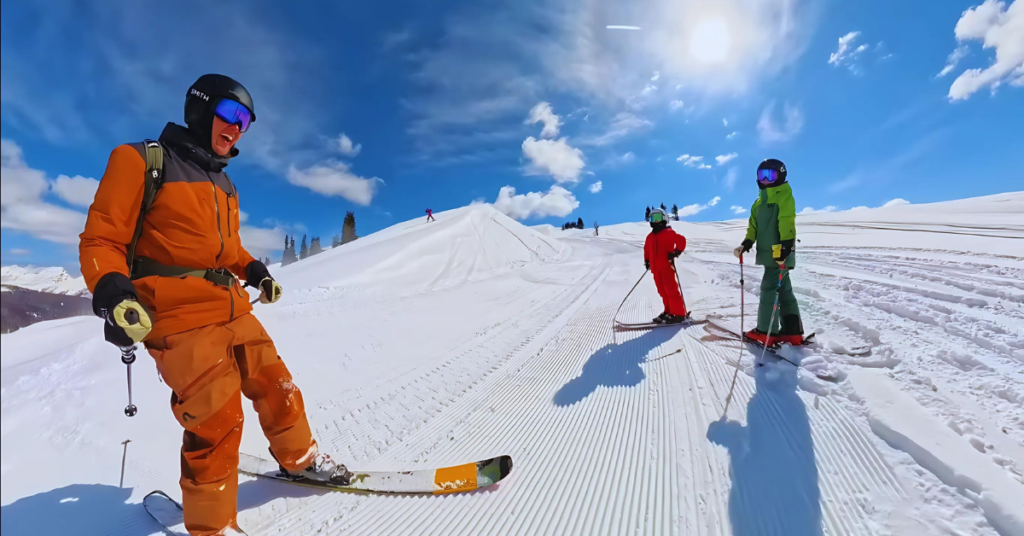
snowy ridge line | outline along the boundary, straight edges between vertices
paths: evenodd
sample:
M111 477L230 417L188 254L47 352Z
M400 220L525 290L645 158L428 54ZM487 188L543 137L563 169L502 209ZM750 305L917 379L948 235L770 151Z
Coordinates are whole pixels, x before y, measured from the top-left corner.
M866 432L856 427L848 413L829 397L819 398L812 404L806 404L810 396L800 393L799 398L807 410L808 423L813 445L818 478L822 519L828 534L874 534L874 526L870 520L871 514L857 499L867 494L881 501L873 504L873 508L884 509L884 504L894 509L906 496L894 472L882 459L876 448L872 447ZM693 342L703 349L694 352L700 356L696 364L718 386L698 398L715 400L715 412L709 415L705 409L705 418L709 422L717 419L724 401L716 392L726 393L734 368L722 362L722 350L711 351L695 337ZM799 452L787 412L770 386L761 386L761 394L768 402L766 415L781 433L783 441L779 444L794 452ZM749 418L747 407L756 392L754 381L745 373L739 377L730 411L734 408L741 417L732 419L745 421ZM746 509L753 509L760 498L743 495ZM745 357L750 358L749 352L745 352Z
M519 360L530 355L528 351L523 352L522 348L528 345L528 340L520 343L516 349L499 361L492 362L488 361L484 363L488 368L485 377L479 378L471 385L467 385L458 379L445 378L437 382L422 381L421 377L396 389L396 393L400 393L402 397L413 396L420 391L424 396L437 394L432 390L432 386L452 384L456 386L467 386L468 396L464 396L458 401L450 401L448 405L442 404L443 412L439 407L437 420L430 416L430 421L421 423L414 432L392 444L390 448L381 449L379 459L409 459L403 452L409 452L407 445L425 445L443 436L436 433L438 429L445 429L447 422L461 415L460 409L466 406L475 407L473 401L480 398L473 393L479 390L476 386L482 381L487 386L486 377L491 375L494 371L511 365L504 364L512 355L519 355ZM580 292L570 292L575 288L582 287L586 290L593 290L600 281L601 274L595 275L601 267L595 267L573 285L564 290L552 300L539 304L535 309L555 311L560 315L568 306L562 301L569 300L569 305L579 300ZM503 324L474 339L484 346L488 343L494 344L499 348L508 348L511 341L517 341L526 336L535 337L527 331L532 328L528 325L518 331L509 329ZM329 494L315 499L320 506L316 510L325 510L329 512L338 509L335 505L340 500L350 501L354 499L357 503L363 503L369 501L390 500L396 497L380 497L340 498L335 494ZM273 520L266 529L287 527L291 528L310 521L307 509L297 509L288 516L291 520L284 517ZM377 524L400 521L404 517L396 514L396 507L382 507L378 513L380 519L373 520L371 525L380 530L384 530ZM417 403L403 404L402 414L394 416L395 421L416 411ZM490 455L480 453L490 453L495 451L491 445L482 445L482 448L471 451L473 456ZM520 319L528 319L536 324L538 320L537 314L522 314L514 322ZM466 354L479 359L483 354L477 353L471 348ZM419 454L413 462L418 463L425 463L429 461ZM336 520L332 518L324 521L324 526L329 526ZM381 410L389 410L391 404L383 404ZM364 441L366 440L354 435L352 441ZM469 458L449 458L448 461L457 460L462 461ZM501 337L501 341L495 341L493 337ZM436 501L439 497L425 498ZM452 370L458 374L458 367ZM389 421L382 421L387 427ZM546 321L540 325L545 325L551 321ZM396 429L403 430L400 424ZM417 385L421 385L418 389L413 387ZM459 395L467 395L464 391ZM471 440L476 435L470 435ZM456 375L456 378L464 377ZM443 437L448 438L447 433ZM425 400L421 398L418 402ZM553 323L557 326L558 322Z

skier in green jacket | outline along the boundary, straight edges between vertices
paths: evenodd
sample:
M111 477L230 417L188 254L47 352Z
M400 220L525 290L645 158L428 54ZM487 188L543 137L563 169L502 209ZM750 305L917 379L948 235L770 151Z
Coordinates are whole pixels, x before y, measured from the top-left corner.
M757 318L757 327L746 334L747 338L766 345L784 342L796 345L803 344L803 328L789 273L795 266L796 219L795 204L791 187L787 181L787 171L785 165L777 159L766 159L758 167L757 180L760 191L758 199L752 205L745 239L733 252L738 258L757 244L756 263L765 267L765 273L761 283L760 301ZM779 311L772 315L777 295Z

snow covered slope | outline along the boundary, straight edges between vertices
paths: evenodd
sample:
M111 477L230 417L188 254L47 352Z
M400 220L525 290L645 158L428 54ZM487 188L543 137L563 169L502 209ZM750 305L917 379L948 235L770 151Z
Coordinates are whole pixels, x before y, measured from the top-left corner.
M479 205L438 214L438 222L409 221L276 271L287 292L280 303L255 309L303 392L319 443L355 468L420 469L507 453L516 461L507 481L474 494L430 497L382 497L326 493L243 477L239 494L240 523L251 534L413 535L417 534L938 535L1024 535L1024 236L1019 215L1024 193L946 203L805 216L798 219L799 257L794 283L807 326L818 329L819 346L788 351L807 367L835 367L845 379L833 385L784 363L754 368L752 351L706 326L611 334L614 310L644 270L639 249L648 226L627 224L548 236ZM138 502L157 487L176 497L181 431L167 406L169 394L144 352L134 368L136 418L123 417L125 372L117 351L102 340L102 323L93 317L43 322L0 338L2 417L2 533L135 535L160 533ZM687 303L697 314L715 312L740 321L739 268L730 251L742 237L744 221L672 224L690 240L678 264ZM626 302L619 319L646 320L661 310L649 276ZM267 445L249 408L242 450L262 455ZM746 267L746 328L751 326L760 274L757 266ZM119 486L122 455L127 451L124 487ZM868 355L852 355L851 347L869 345ZM738 366L735 393L725 405Z
M40 267L11 265L0 268L0 284L7 286L13 286L46 293L76 295L87 295L88 291L83 277L72 278L62 267Z

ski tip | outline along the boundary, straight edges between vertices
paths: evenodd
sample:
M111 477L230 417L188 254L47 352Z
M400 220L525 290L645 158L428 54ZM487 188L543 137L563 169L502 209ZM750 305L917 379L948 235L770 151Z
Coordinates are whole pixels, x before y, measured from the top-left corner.
M502 479L509 475L512 469L513 465L511 456L506 455L500 456L498 462L500 471L500 475Z

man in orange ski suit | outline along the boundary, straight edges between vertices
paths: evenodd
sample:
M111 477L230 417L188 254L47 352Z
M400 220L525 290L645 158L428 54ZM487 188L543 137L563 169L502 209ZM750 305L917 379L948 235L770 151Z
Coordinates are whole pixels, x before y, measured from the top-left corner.
M239 83L223 75L203 75L188 91L185 109L187 128L169 122L158 140L163 156L161 184L150 207L141 214L148 170L146 154L156 143L121 145L113 150L80 238L80 266L93 297L94 312L105 319L105 338L121 348L143 342L155 361L162 378L172 390L171 409L184 430L180 477L186 529L193 535L241 534L236 522L238 451L243 427L242 395L252 400L272 453L284 469L297 475L320 470L324 460L311 433L300 392L266 331L255 316L239 277L260 291L261 303L274 303L283 291L262 262L253 258L240 244L238 193L223 167L239 152L234 146L255 118L251 96ZM129 310L138 315L138 322L127 321ZM144 221L136 233L138 218Z

